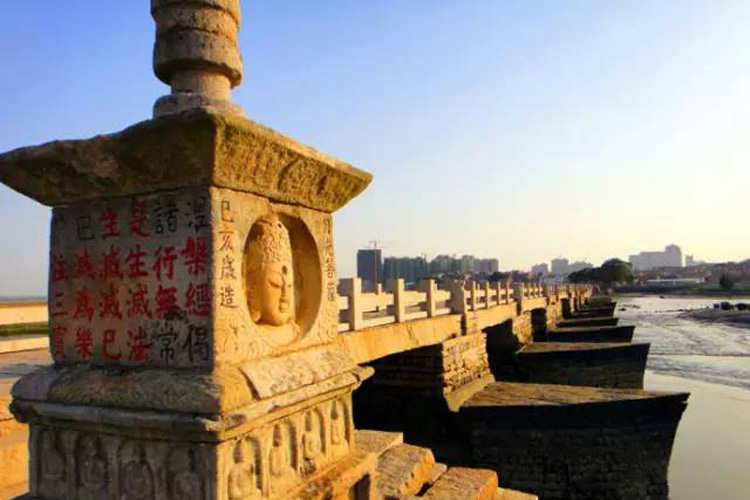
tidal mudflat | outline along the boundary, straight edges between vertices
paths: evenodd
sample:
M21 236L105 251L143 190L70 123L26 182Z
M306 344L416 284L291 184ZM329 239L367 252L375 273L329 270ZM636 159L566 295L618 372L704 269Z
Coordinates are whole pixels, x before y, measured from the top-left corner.
M691 396L679 427L670 465L670 497L675 500L702 500L707 498L746 499L750 490L748 467L750 460L750 330L746 327L696 321L686 316L684 311L711 308L716 298L648 297L618 297L618 314L622 324L637 324L634 341L652 343L645 383L647 390L688 391Z

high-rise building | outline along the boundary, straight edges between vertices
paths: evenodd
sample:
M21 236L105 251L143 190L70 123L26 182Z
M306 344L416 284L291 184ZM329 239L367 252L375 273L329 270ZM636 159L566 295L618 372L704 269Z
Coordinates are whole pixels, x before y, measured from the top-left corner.
M531 267L531 271L530 273L532 277L536 277L545 276L549 274L549 267L547 263L541 263Z
M634 270L639 271L644 271L659 267L683 267L682 251L678 245L667 245L663 251L643 251L638 254L629 256L629 261L633 266Z
M555 258L557 259L552 259L551 264L551 274L558 276L564 276L569 274L569 262L567 258Z
M383 272L385 281L392 278L402 278L408 283L415 283L429 275L429 268L425 257L386 257L384 261L384 267Z
M488 274L492 274L499 271L499 260L495 258L488 258L484 259L475 259L474 272Z
M382 249L360 249L357 253L357 276L363 280L366 286L371 286L383 281Z
M461 273L471 273L475 271L475 264L476 258L472 255L463 255L460 259L460 265L459 269Z

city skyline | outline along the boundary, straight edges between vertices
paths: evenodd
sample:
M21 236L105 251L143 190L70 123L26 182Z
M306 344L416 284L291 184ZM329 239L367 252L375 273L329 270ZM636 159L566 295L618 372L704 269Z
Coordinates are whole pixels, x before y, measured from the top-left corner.
M384 250L395 255L466 254L497 256L504 269L527 269L554 253L596 263L674 242L710 263L747 259L750 234L738 229L737 217L750 209L744 188L750 175L746 167L750 154L750 76L744 49L750 42L746 25L750 4L736 0L707 4L701 1L518 3L471 0L458 3L412 4L387 0L376 4L287 2L282 5L246 1L242 42L247 81L233 96L252 118L374 174L374 182L359 198L336 214L335 246L339 276L354 276L356 251L375 234L387 242ZM66 138L85 138L150 118L152 102L166 91L151 73L153 22L146 10L119 3L88 1L67 4L11 3L5 10L11 22L0 35L6 73L0 88L7 97L0 127L0 151ZM9 236L0 247L0 295L38 295L46 292L49 210L0 186L0 225Z

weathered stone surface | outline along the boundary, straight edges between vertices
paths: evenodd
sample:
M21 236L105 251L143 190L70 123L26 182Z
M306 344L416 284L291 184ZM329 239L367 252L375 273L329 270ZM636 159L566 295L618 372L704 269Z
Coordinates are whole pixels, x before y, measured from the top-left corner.
M337 343L358 363L363 364L389 355L427 346L439 344L448 339L457 337L462 333L461 316L456 314L392 324L344 333L337 337Z
M514 490L502 488L498 488L498 496L497 500L538 500L538 496Z
M555 342L630 342L633 336L635 327L632 325L621 325L619 326L601 326L579 327L572 327L557 329L551 329L548 333L548 340Z
M378 474L377 480L378 488L385 499L397 499L403 496L417 494L426 482L430 482L435 461L432 452L428 449L405 444L401 444L387 450L379 457L377 470Z
M390 356L377 360L373 363L377 376L373 381L374 385L390 386L402 388L406 392L443 395L448 394L473 381L490 375L485 345L485 338L483 334L475 334L447 340L439 345L425 347Z
M230 89L239 85L242 79L243 65L237 39L241 18L239 0L196 0L186 1L164 0L151 0L151 11L156 24L156 40L153 53L154 72L159 79L171 86L172 93L157 100L153 110L156 117L199 108L230 114L242 115L242 109L230 101Z
M262 195L278 202L296 204L327 212L335 211L361 192L371 181L371 175L295 141L257 123L242 118L196 110L140 123L116 134L100 136L87 140L53 142L40 146L20 149L0 155L0 181L43 204L53 206L106 198L140 195L157 191L202 186L218 186Z
M556 323L555 328L570 328L592 326L617 326L619 322L619 318L615 317L609 318L592 318L570 319L562 320Z
M379 498L376 489L376 481L373 476L377 466L377 458L374 454L364 453L360 451L355 451L343 459L337 462L316 476L310 478L281 498L293 498L297 500L346 500L357 499L369 500Z
M584 499L617 498L668 499L667 471L676 428L686 404L687 394L681 393L666 394L624 389L610 389L532 384L497 383L490 385L465 404L459 414L463 431L470 434L472 465L495 469L501 476L502 486L534 493L546 499L580 498Z
M239 175L256 183L264 174L244 170L249 160L233 147L248 147L248 137L235 135L248 123L197 111L145 124L144 128L165 126L163 141L150 152L140 149L151 139L142 129L131 136L49 146L47 159L63 170L37 172L38 194L58 196L53 214L50 268L50 344L55 364L30 374L15 384L12 410L20 420L30 422L30 494L41 498L206 499L284 498L296 490L303 498L370 498L374 463L354 450L351 393L372 371L359 368L335 342L338 311L330 209L365 186L369 177L252 124L244 132L265 134L259 160L269 184L255 185L262 196L244 190ZM185 158L179 136L186 119L209 128L220 123L233 145L218 146L207 128L190 137L196 147ZM203 172L204 179L177 170L191 162L204 170L233 161L242 172ZM279 178L272 178L275 146L288 153ZM216 188L215 174L237 189ZM156 151L173 138L180 144L176 149ZM272 193L288 192L287 204L278 203ZM117 180L110 185L93 172L110 174ZM197 187L161 189L186 181ZM89 157L79 146L108 156ZM174 176L159 188L159 175ZM64 151L88 163L84 169ZM139 150L153 163L140 163Z
M488 470L461 468L449 468L423 496L424 500L493 500L497 499L498 480L495 471Z
M354 431L355 439L355 445L356 449L369 453L373 453L379 456L386 451L391 448L398 445L403 444L403 437L402 433L373 430L358 429Z
M503 370L497 374L498 379L547 384L580 385L607 388L621 388L642 389L650 344L608 343L601 342L585 343L563 342L542 342L526 346L516 353L513 364L506 364Z

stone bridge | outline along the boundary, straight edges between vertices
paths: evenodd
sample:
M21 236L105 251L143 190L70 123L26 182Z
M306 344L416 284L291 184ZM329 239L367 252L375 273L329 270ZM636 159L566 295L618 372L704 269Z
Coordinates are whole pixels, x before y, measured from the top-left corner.
M564 307L578 308L593 294L591 285L543 285L535 283L477 282L450 281L439 286L434 280L423 280L411 290L407 290L402 279L390 280L384 288L379 284L375 290L363 290L361 278L340 279L338 290L339 324L337 342L359 363L367 363L382 357L417 348L439 344L458 337L472 334L503 324L510 324L513 335L520 344L530 344L532 340L532 312L543 313L550 326L563 316Z
M648 346L630 343L634 328L615 325L613 302L593 297L591 286L423 281L410 290L399 279L367 292L358 279L337 281L333 245L333 213L361 193L373 176L248 119L229 93L242 82L243 67L237 39L241 21L239 0L151 0L151 13L157 26L152 68L171 93L155 101L153 118L113 134L23 148L0 155L0 182L52 209L48 287L48 350L6 355L0 388L14 382L11 405L0 408L0 479L19 479L27 498L47 500L427 500L594 499L663 500L668 497L667 472L674 434L688 395L651 393L641 390Z

